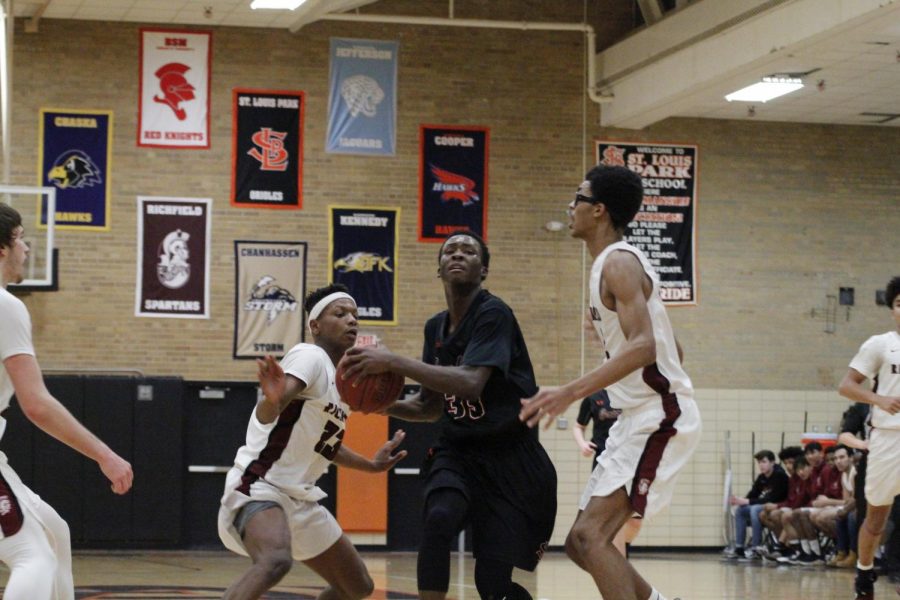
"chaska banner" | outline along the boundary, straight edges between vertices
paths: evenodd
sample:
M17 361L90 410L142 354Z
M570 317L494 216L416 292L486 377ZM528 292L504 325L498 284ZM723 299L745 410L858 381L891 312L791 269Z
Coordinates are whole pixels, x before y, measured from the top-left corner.
M211 64L211 32L140 28L140 73L138 146L152 147L205 149L210 147L209 134L209 96Z
M695 259L695 217L698 150L696 146L655 143L635 143L597 140L596 144L598 164L625 166L642 176L644 191L643 204L634 221L627 226L626 240L642 250L660 277L662 301L672 305L687 305L698 304Z
M135 315L144 317L209 318L209 295L210 225L211 199L192 198L138 197L138 217L137 282Z

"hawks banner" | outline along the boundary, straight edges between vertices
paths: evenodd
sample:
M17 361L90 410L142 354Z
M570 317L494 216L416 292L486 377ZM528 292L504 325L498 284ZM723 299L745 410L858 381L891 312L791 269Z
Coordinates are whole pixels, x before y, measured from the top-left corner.
M424 125L420 127L419 212L419 242L441 242L455 231L469 229L487 239L487 205L489 129L480 127L442 126Z
M185 318L209 318L210 230L211 199L193 198L138 197L137 278L135 316Z
M305 297L307 244L303 242L277 242L235 241L235 262L236 266L234 358L238 359L262 357L268 354L281 358L290 348L304 340L303 302Z
M112 111L106 111L41 109L39 125L39 186L52 186L56 188L56 203L55 224L58 229L88 230L108 230L110 209L110 173L112 138ZM40 225L45 226L47 222L45 197L39 206L40 216Z
M394 155L396 136L396 90L398 42L332 38L330 56L330 86L326 151L332 153L376 155Z
M360 323L378 325L397 325L396 308L397 284L396 261L399 240L398 233L399 209L359 207L330 206L329 252L330 282L346 284L357 303Z
M209 148L209 100L211 53L211 32L141 28L140 64L139 119L137 145L147 147L178 148Z
M302 208L302 148L304 97L303 91L280 91L245 89L234 89L233 95L232 185L231 206L294 209Z
M642 176L644 191L644 198L640 211L626 229L626 240L643 251L660 277L661 287L660 291L663 301L672 305L697 305L697 290L695 260L695 210L697 198L697 147L654 143L630 143L597 140L596 145L598 164L625 166Z

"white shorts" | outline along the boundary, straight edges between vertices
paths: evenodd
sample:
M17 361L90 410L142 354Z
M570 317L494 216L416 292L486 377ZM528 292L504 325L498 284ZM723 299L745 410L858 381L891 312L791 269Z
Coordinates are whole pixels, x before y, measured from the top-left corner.
M865 491L866 501L872 506L888 506L892 504L896 495L900 494L900 430L874 428L870 435L865 480Z
M599 458L579 504L581 511L586 508L592 497L605 497L624 487L630 498L634 512L649 519L669 504L673 494L676 476L690 459L699 441L701 433L701 421L699 411L693 398L673 397L660 402L653 402L634 409L625 409L610 430L605 449Z
M250 497L234 489L240 484L242 470L233 467L226 477L226 491L222 499L218 517L218 528L220 539L229 550L241 555L248 556L241 537L234 525L234 521L243 506L252 501L270 501L278 503L283 510L291 532L291 551L293 559L301 561L319 556L339 540L343 534L342 530L332 514L317 502L291 498L264 480L258 480L250 486Z

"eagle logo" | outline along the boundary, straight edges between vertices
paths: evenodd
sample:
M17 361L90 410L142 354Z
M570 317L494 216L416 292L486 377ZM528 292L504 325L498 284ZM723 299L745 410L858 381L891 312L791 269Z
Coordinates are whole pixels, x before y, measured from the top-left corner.
M80 150L68 150L60 155L54 162L53 166L47 174L48 180L60 189L91 187L102 183L100 170L87 153Z
M462 206L468 206L480 200L480 197L474 190L476 183L471 179L463 176L443 169L434 165L429 165L431 173L436 180L432 188L432 192L441 192L441 201L445 203L456 200L461 202Z

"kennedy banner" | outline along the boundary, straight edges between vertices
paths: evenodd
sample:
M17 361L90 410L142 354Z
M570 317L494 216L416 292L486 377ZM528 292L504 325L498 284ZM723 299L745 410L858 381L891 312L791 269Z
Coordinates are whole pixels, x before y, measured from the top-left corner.
M331 38L329 114L326 151L332 153L376 155L394 155L396 135L396 88L398 43L385 41Z
M359 323L377 325L397 325L396 308L397 287L396 260L399 240L398 233L400 209L363 207L330 206L329 253L330 281L347 285L358 306Z
M671 305L697 305L697 291L695 260L695 210L697 198L697 146L653 143L634 143L597 140L596 144L598 164L625 166L642 176L644 191L643 204L634 221L627 226L626 240L643 251L661 278L661 299Z
M139 118L137 145L147 147L178 148L209 148L209 97L211 62L211 32L184 30L167 30L141 27L140 65Z
M302 304L306 294L306 268L307 246L306 242L279 242L235 241L235 327L233 356L237 359L257 358L270 354L280 358L295 345L303 341L305 329Z
M419 208L419 242L441 242L458 230L469 229L487 239L488 159L489 129L482 127L422 125L420 129Z
M135 315L147 317L209 318L209 278L211 211L211 199L194 198L138 197L137 278Z
M39 147L38 172L39 186L52 186L56 188L56 202L55 225L57 229L85 230L109 230L110 198L110 175L113 115L111 111L41 109L39 124ZM41 227L47 224L46 199L43 195L39 210Z

